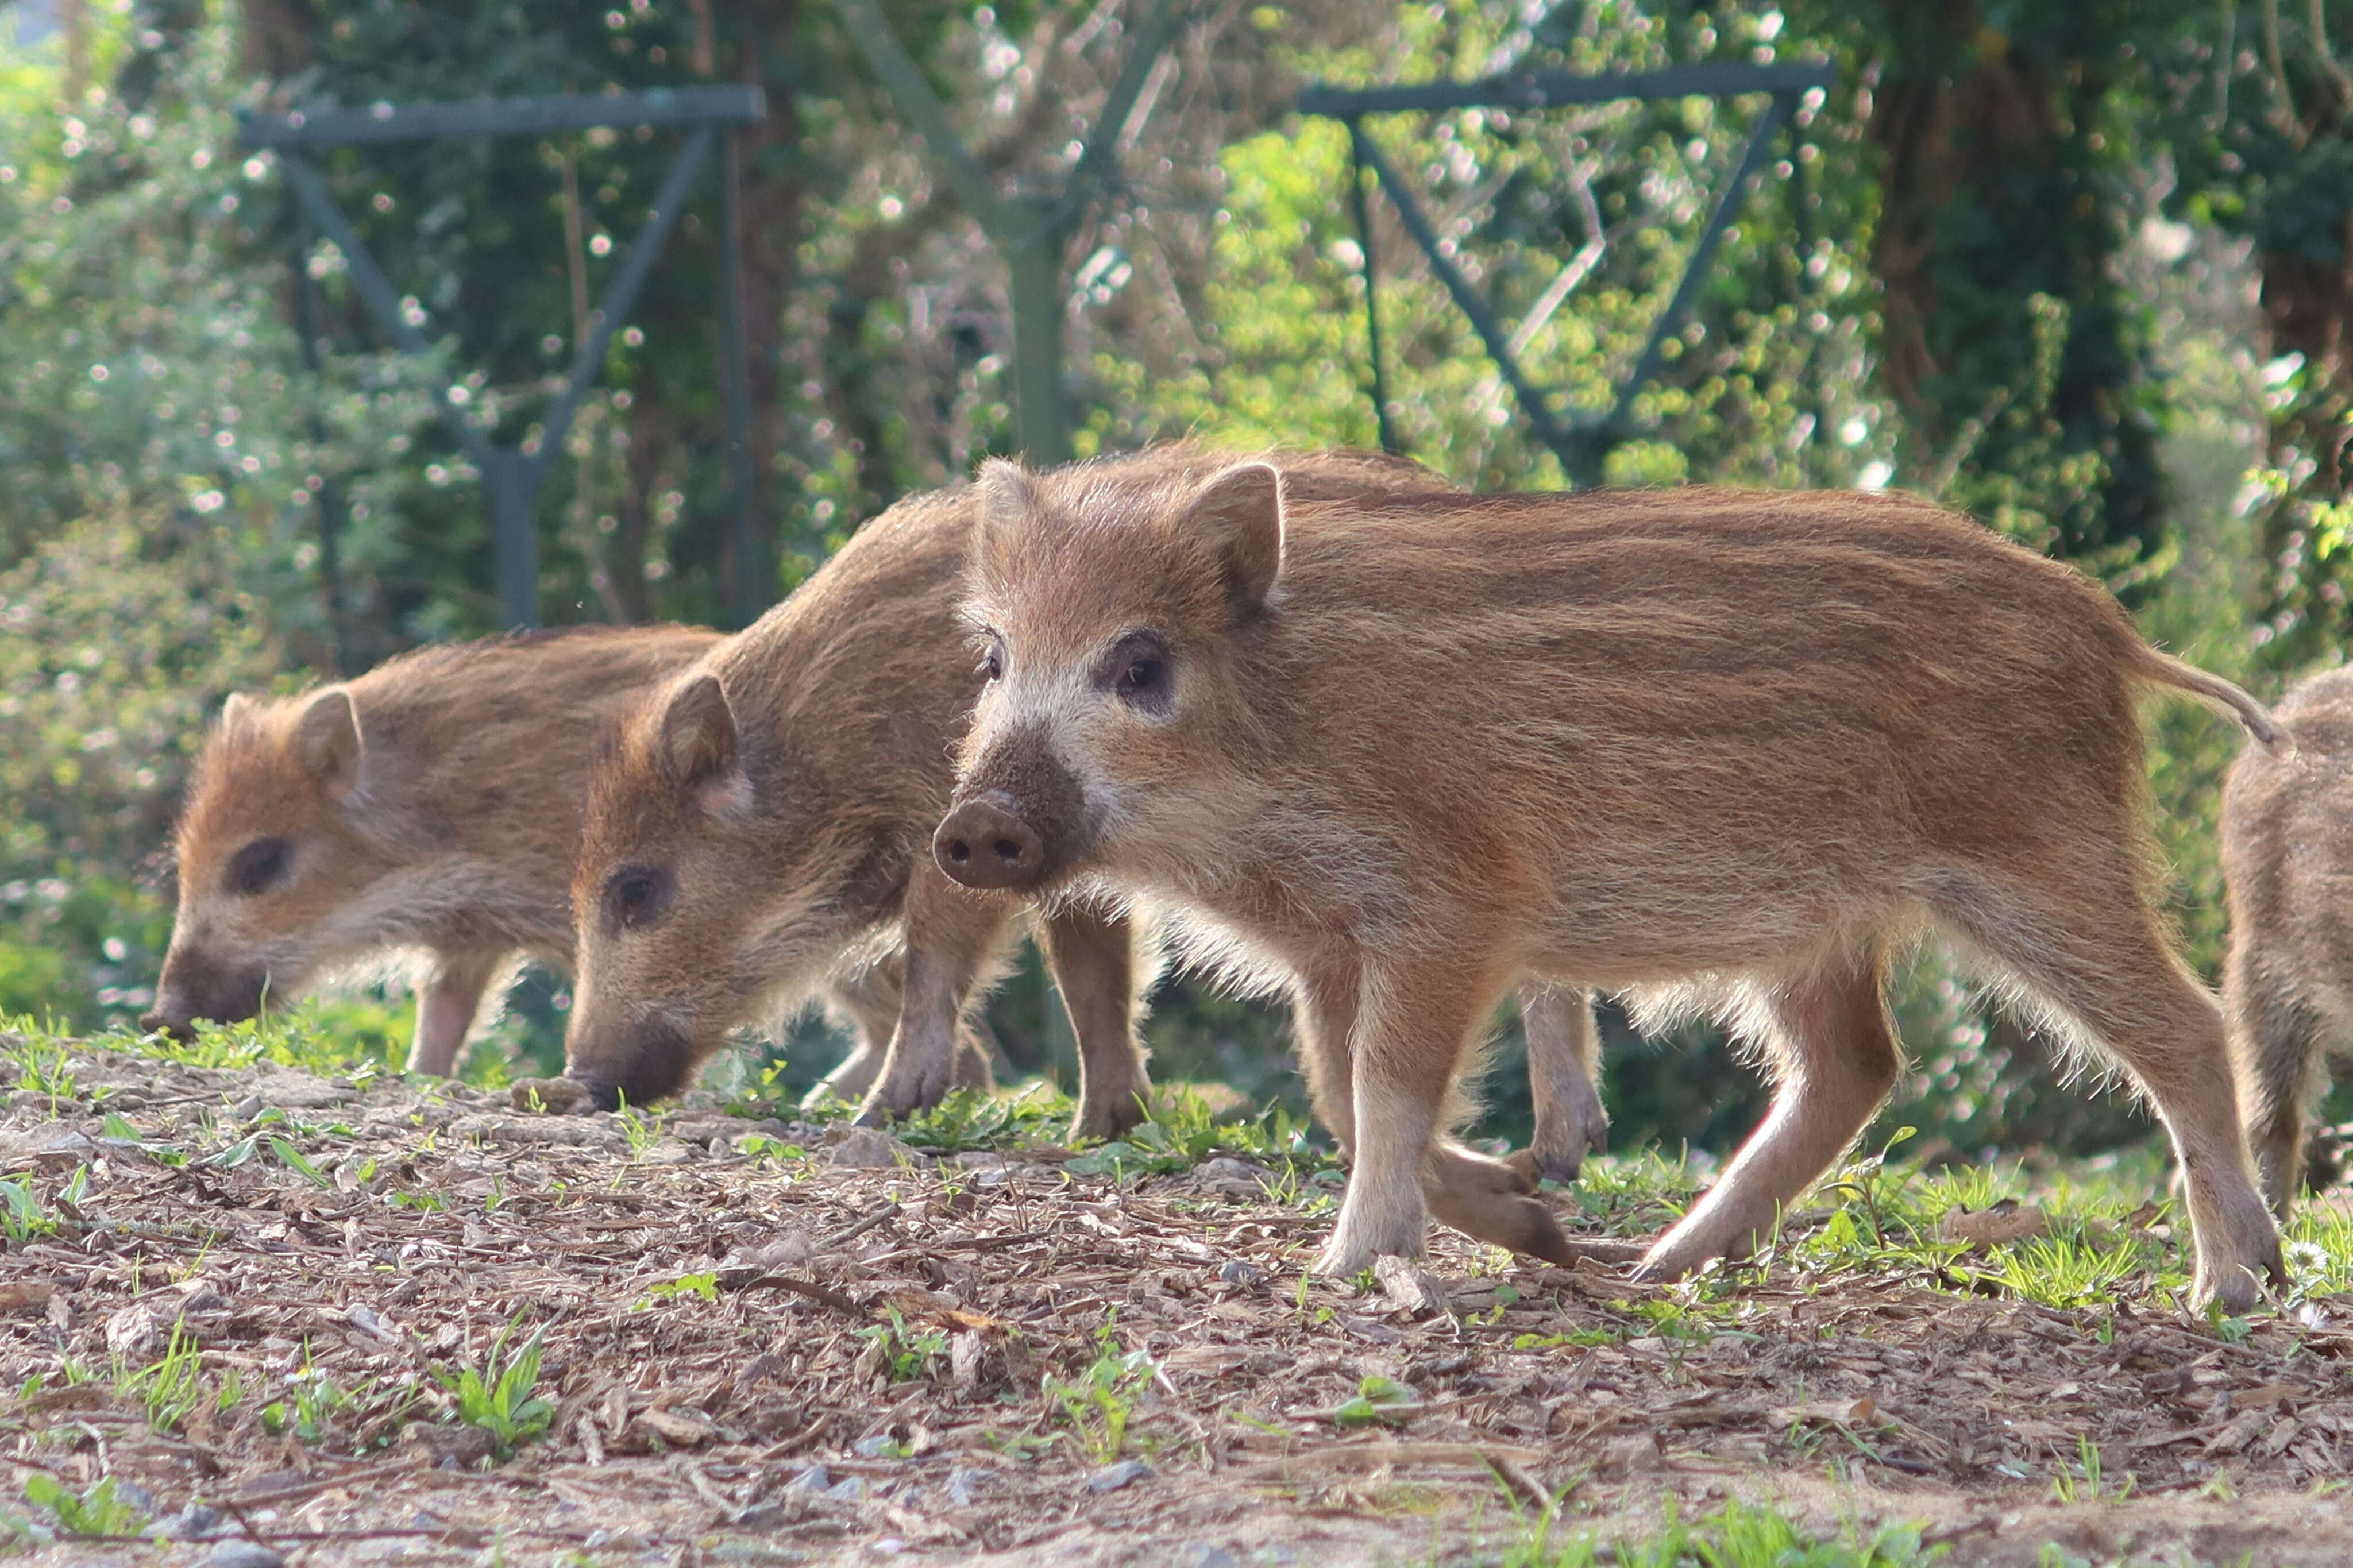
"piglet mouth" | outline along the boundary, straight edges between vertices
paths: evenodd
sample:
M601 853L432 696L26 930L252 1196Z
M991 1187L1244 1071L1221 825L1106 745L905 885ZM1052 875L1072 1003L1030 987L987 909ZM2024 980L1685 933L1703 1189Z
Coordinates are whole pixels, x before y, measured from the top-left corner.
M185 960L168 964L159 986L157 1005L138 1020L142 1030L160 1031L181 1042L194 1038L194 1025L200 1020L224 1024L241 1022L257 1016L269 990L269 972L262 966L237 967L197 960Z
M689 1032L665 1022L639 1024L617 1039L607 1037L592 1044L576 1045L569 1051L564 1077L595 1110L613 1112L623 1106L644 1107L676 1095L687 1086L704 1056Z

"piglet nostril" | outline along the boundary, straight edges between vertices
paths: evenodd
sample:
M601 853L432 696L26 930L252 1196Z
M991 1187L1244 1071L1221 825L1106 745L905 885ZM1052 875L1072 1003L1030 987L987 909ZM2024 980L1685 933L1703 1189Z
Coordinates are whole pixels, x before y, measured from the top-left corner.
M971 858L970 846L964 840L959 838L952 841L947 845L948 858L955 863L960 866L968 863Z
M1010 838L1001 837L995 841L993 847L999 859L1009 865L1018 865L1022 858L1023 846Z

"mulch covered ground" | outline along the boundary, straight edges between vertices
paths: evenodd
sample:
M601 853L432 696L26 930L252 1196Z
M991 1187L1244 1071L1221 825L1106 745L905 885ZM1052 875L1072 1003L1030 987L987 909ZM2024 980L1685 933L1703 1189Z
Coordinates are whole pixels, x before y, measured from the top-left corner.
M2333 1494L2353 1457L2353 1319L2262 1320L2237 1343L2173 1312L2072 1313L1892 1278L1771 1276L1744 1290L1735 1328L1683 1338L1671 1292L1635 1287L1607 1269L1519 1267L1438 1232L1427 1269L1391 1271L1377 1292L1300 1281L1329 1220L1270 1200L1255 1169L1232 1158L1134 1184L1068 1173L1055 1149L927 1160L882 1136L684 1111L636 1136L615 1118L533 1116L460 1088L427 1098L392 1081L359 1089L277 1069L213 1073L93 1049L79 1056L75 1100L19 1089L0 1128L0 1179L16 1176L58 1229L0 1254L0 1364L11 1393L0 1393L0 1507L56 1537L25 1542L39 1561L286 1562L793 1563L904 1554L1004 1563L1432 1563L1493 1557L1546 1499L1563 1498L1566 1526L1633 1534L1727 1495L1768 1499L1828 1528L1921 1521L1953 1562L2040 1562L2051 1542L2084 1561L2353 1562L2353 1517ZM512 1447L455 1419L453 1379L512 1355L537 1334L544 1430ZM164 1543L74 1537L19 1495L36 1476L79 1496L107 1477ZM164 1363L201 1383L167 1432L150 1420ZM806 1160L743 1151L761 1140L808 1149Z

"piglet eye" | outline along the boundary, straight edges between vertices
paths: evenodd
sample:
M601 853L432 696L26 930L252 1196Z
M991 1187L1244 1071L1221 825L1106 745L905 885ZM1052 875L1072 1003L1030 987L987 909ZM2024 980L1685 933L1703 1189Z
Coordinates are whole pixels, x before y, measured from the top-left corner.
M987 680L994 682L1001 678L1003 664L1001 650L993 645L986 653L983 663L983 670Z
M1139 696L1159 690L1164 679L1164 665L1160 658L1153 657L1137 657L1129 661L1118 679L1117 689L1123 696Z
M649 868L623 868L608 879L606 889L607 910L612 924L625 931L646 925L659 915L669 901L671 883L667 872Z
M286 839L273 837L255 840L241 847L229 862L223 878L224 889L233 896L252 897L261 894L284 879L291 865L291 847Z

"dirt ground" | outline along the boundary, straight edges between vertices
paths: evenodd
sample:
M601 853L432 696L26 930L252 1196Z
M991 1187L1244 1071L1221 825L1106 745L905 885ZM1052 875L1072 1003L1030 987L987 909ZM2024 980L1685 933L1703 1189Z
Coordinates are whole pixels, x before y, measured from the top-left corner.
M1512 1266L1440 1232L1427 1270L1392 1272L1378 1291L1300 1282L1328 1218L1270 1198L1256 1169L1230 1157L1141 1183L1071 1173L1052 1147L928 1160L883 1136L683 1110L653 1126L521 1112L479 1092L184 1068L93 1048L79 1053L71 1098L19 1087L0 1126L0 1169L56 1226L0 1255L0 1515L48 1527L18 1543L34 1563L773 1564L916 1559L993 1564L1424 1564L1498 1561L1546 1498L1563 1498L1557 1531L1638 1536L1730 1497L1767 1500L1828 1532L1916 1522L1952 1563L2353 1563L2353 1511L2339 1492L2353 1430L2353 1321L2313 1307L2228 1341L2201 1321L2156 1312L2070 1313L1894 1277L1767 1278L1745 1291L1736 1328L1685 1338L1655 1292L1601 1269ZM512 1356L535 1333L545 1428L503 1452L444 1382ZM109 1476L124 1510L95 1537L65 1533L23 1491L86 1493Z

